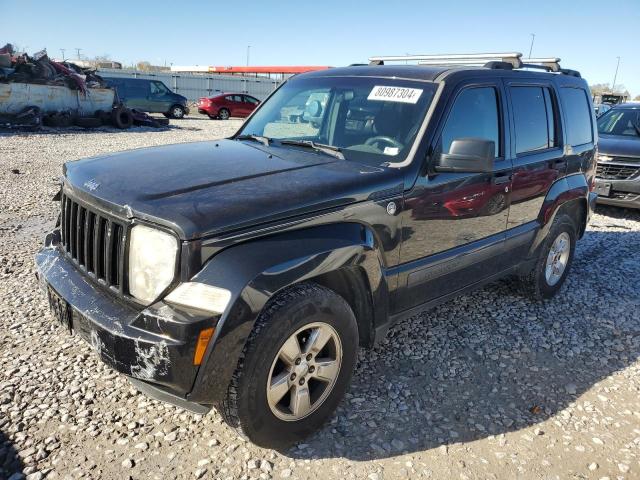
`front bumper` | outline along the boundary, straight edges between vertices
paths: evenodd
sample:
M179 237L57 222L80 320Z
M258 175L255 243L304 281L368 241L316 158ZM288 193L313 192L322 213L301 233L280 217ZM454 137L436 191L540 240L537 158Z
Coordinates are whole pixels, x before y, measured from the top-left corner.
M196 341L201 330L215 325L217 318L202 316L159 302L148 307L139 306L118 297L100 286L57 246L58 233L55 231L47 237L46 245L36 256L37 275L42 287L65 301L68 306L71 331L89 343L105 363L115 370L148 385L145 392L160 399L189 409L188 402L171 401L172 398L183 399L191 391L198 369L193 363ZM194 404L192 410L201 412L202 406Z
M640 208L640 179L630 180L613 180L596 178L596 189L600 190L604 189L609 191L609 195L598 194L597 203L607 205L629 208Z

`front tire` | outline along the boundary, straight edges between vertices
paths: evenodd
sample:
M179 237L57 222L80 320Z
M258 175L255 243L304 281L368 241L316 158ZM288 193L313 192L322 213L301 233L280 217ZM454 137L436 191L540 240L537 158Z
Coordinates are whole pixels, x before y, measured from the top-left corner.
M175 106L172 106L168 113L169 117L175 119L181 119L185 116L186 112L184 108L182 106L178 105L173 105Z
M284 448L318 430L335 410L348 387L357 358L358 330L355 317L347 302L333 291L315 284L299 284L285 291L270 301L259 317L249 337L220 409L227 423L257 445L268 448Z
M536 300L548 299L556 295L567 277L573 260L576 242L576 228L571 216L562 214L555 218L545 240L540 248L539 255L532 269L520 278L520 283L525 294Z

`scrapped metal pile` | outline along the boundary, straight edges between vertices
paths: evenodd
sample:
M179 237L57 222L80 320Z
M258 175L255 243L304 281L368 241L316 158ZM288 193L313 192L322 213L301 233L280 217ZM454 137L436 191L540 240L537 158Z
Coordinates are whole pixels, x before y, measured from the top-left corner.
M64 86L86 93L88 88L106 88L106 84L102 78L96 74L94 70L80 67L70 62L58 62L50 59L45 49L30 56L26 53L16 54L11 44L7 44L0 49L0 81Z
M93 69L80 67L70 62L57 62L48 57L46 50L42 50L30 56L25 53L17 53L11 44L6 44L0 51L0 128L36 130L42 126L55 127L67 127L73 125L86 128L91 128L109 125L122 129L127 129L134 125L157 127L168 126L168 121L151 117L143 112L129 109L122 105L116 93Z

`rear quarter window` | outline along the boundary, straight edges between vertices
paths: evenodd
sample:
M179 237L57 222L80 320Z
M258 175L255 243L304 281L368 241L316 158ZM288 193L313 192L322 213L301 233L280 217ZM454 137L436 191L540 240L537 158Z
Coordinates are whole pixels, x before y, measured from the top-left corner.
M589 102L585 91L578 88L564 87L560 89L563 102L565 116L567 137L567 143L572 146L577 146L593 142L593 135L591 113Z

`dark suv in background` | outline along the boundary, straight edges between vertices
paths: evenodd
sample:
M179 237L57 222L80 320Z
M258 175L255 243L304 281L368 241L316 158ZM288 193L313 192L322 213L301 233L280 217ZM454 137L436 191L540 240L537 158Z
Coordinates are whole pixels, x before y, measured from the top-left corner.
M597 181L598 203L629 208L640 208L640 103L625 103L617 105L598 118L597 122L599 135L599 152L597 170Z
M187 105L188 99L181 95L172 92L163 82L156 80L132 78L112 77L103 77L107 82L108 86L116 89L119 99L125 106L129 108L151 113L162 113L168 118L180 119L189 113L189 109Z
M58 224L36 257L38 273L58 321L91 344L101 359L150 395L203 414L214 406L236 428L256 444L282 447L314 431L331 415L347 389L360 347L370 347L384 337L391 324L508 274L534 299L548 299L559 291L570 270L576 243L583 235L595 203L594 182L597 145L595 118L587 84L576 71L561 69L555 58L522 63L521 54L466 55L481 66L454 66L460 60L436 56L373 58L371 65L331 69L292 77L263 102L236 134L228 139L133 150L65 164ZM395 61L417 60L444 65L383 65Z

